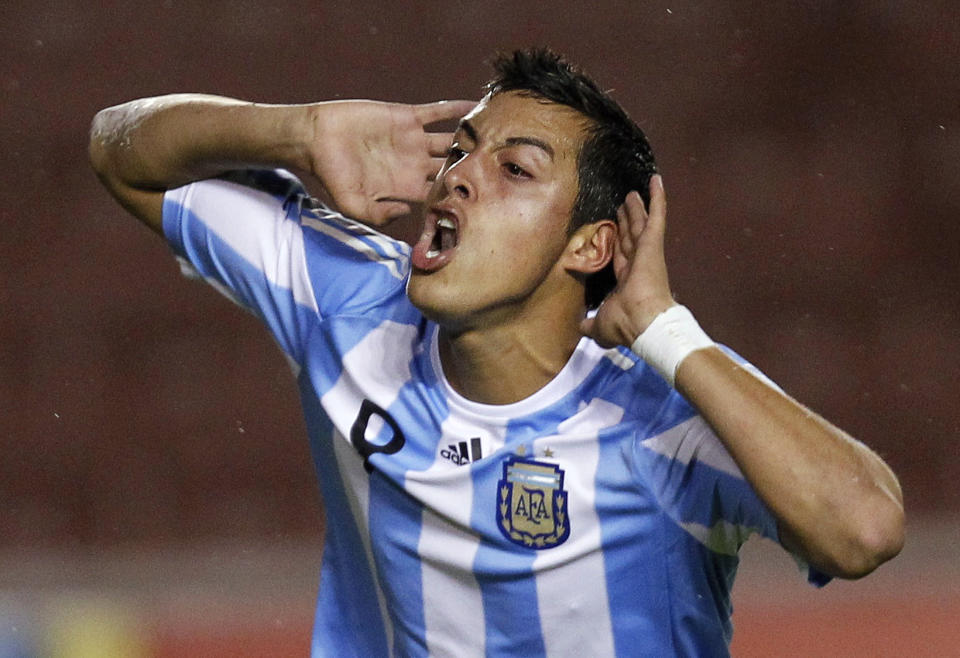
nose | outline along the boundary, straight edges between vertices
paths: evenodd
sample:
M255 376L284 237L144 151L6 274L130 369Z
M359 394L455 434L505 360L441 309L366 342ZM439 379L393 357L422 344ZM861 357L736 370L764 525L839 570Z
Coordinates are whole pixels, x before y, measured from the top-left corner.
M475 166L469 155L466 155L448 169L444 176L444 186L448 194L456 197L462 200L469 200L475 198L475 189L473 181L475 174L471 169Z

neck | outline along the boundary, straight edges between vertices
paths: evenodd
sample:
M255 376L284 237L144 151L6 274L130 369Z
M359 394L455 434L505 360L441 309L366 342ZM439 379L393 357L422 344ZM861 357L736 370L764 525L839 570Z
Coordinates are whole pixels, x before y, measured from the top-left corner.
M454 390L468 399L481 403L503 405L522 400L539 390L555 377L568 361L582 336L578 328L586 309L581 305L572 305L558 313L542 313L535 317L519 315L510 322L456 332L441 327L439 338L439 351L444 374Z

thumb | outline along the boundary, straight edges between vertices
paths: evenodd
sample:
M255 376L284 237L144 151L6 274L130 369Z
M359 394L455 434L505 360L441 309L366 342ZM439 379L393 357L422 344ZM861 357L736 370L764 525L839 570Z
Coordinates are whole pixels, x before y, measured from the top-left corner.
M596 322L595 317L589 317L582 320L579 326L579 329L582 334L592 338L593 336L594 326Z
M384 225L400 217L402 217L411 213L411 204L398 198L385 197L387 198L377 199L374 203L369 205L368 215L367 219L373 220L379 225Z

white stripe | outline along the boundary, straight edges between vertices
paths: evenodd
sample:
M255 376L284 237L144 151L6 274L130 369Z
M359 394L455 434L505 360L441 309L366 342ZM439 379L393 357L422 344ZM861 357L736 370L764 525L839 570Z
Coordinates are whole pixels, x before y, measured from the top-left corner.
M385 409L395 401L401 388L411 379L410 364L413 354L413 342L419 329L414 325L384 321L345 354L342 359L342 373L336 384L322 397L322 403L334 425L347 434L365 397Z
M325 206L316 210L325 220L344 226L347 232L365 236L380 246L387 258L398 258L406 254L397 249L410 249L405 243L393 239L380 232L372 227L347 217Z
M483 630L483 603L480 588L472 573L472 566L479 544L475 535L467 532L426 508L423 514L418 550L421 558L422 585L427 648L430 656L437 657L448 656L452 658L479 656L485 655L485 634ZM462 492L450 492L454 496L462 496Z
M421 471L409 471L406 475L405 488L416 500L429 501L430 507L424 509L418 552L421 558L423 600L427 645L430 656L484 656L485 640L482 593L473 573L473 564L479 545L479 537L469 528L473 506L473 484L470 466L460 466L439 457L439 451L429 469ZM438 449L479 434L477 427L458 416L449 416L443 423ZM493 443L502 444L502 426L498 434L492 442L484 430L484 455L489 457L495 449Z
M556 461L565 472L564 489L567 493L570 535L566 542L556 548L539 551L534 566L543 638L547 656L568 656L571 647L577 647L578 654L584 656L612 656L615 652L606 583L606 573L601 545L600 521L596 513L595 500L596 475L599 462L598 432L604 428L619 423L624 409L609 402L596 398L560 426L558 436L541 438L534 442L535 458L540 461ZM552 451L555 458L542 457L546 448Z
M641 445L656 453L684 464L688 464L695 460L736 478L743 479L740 469L720 441L702 418L696 416L667 430L661 434L642 441Z
M337 227L309 216L302 216L302 224L339 241L347 245L370 260L378 263L386 267L391 275L399 279L405 278L405 274L398 269L396 260L387 259L361 239L348 232L343 228ZM385 240L377 239L378 244L383 245Z
M347 226L348 230L363 236L380 247L385 257L389 259L398 259L405 255L396 247L407 248L406 244L395 240L387 236L373 228L357 221L346 217L338 213L333 213L327 217L338 218L340 222Z
M628 356L616 349L612 349L606 351L604 356L618 367L625 371L632 369L636 364L636 362Z
M196 185L187 187L184 205L193 213L215 234L244 259L262 271L269 281L280 288L289 289L297 303L317 312L317 306L307 271L302 229L296 222L286 221L282 208L273 197L266 193L243 185L221 180L211 180L203 183L204 194L192 194ZM262 221L265 216L271 217L273 221Z

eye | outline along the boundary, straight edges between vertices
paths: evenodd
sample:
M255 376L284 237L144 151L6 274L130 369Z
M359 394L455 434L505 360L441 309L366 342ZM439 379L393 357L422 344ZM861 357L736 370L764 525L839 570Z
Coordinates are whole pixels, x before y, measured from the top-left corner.
M517 178L529 178L532 176L527 171L515 163L511 162L506 162L502 165L510 176Z
M447 155L447 159L449 163L454 163L462 159L467 153L460 147L459 143L453 143L448 150Z

